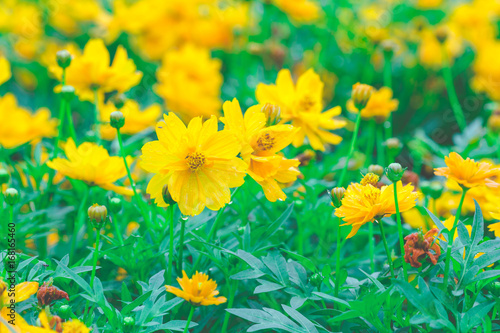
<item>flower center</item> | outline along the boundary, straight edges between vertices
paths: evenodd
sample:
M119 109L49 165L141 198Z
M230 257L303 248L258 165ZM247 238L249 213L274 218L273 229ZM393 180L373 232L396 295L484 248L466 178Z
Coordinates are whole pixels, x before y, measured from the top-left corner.
M257 144L260 150L266 151L272 149L274 146L275 142L275 138L269 133L264 133L266 134L261 135L257 141Z
M369 184L375 187L376 187L377 184L380 178L379 177L379 176L373 173L367 173L363 178L361 181L361 185L365 186Z
M380 195L380 190L377 188L369 185L365 187L364 193L363 193L365 198L373 205L376 204L378 200Z
M313 107L315 103L313 99L308 95L306 95L300 100L299 104L300 108L304 111L308 111Z
M196 171L204 165L206 161L206 156L202 153L196 152L192 152L194 153L189 153L185 158L189 167L192 171Z

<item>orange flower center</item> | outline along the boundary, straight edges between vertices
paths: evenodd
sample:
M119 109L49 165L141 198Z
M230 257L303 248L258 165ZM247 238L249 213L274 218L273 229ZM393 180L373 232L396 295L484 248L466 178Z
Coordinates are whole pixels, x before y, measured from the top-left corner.
M306 95L299 101L299 105L300 109L304 111L308 111L313 107L315 103L313 99L308 95Z
M266 133L262 135L261 135L258 140L257 143L260 150L264 150L265 151L269 150L273 148L275 143L275 139L270 133Z
M361 181L361 185L365 186L369 184L375 187L376 187L377 184L379 180L380 179L378 175L371 173L367 173L363 178Z
M199 152L192 152L194 153L189 153L186 158L187 163L189 167L192 171L196 171L204 165L206 161L206 158L204 154Z
M380 195L380 191L379 189L372 186L367 186L365 189L364 193L364 197L373 205L377 203Z

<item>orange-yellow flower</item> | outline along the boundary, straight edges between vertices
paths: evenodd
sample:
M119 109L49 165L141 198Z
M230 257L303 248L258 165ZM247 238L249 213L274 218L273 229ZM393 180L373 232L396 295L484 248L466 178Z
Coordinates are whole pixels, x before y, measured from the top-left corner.
M338 106L323 112L323 83L317 74L311 69L300 76L295 86L289 70L285 69L279 72L276 80L276 84L267 85L262 83L257 86L256 93L256 98L260 104L271 103L281 107L282 122L291 122L293 126L300 129L291 143L296 147L302 146L307 136L310 145L316 150L325 150L325 144L339 144L343 138L330 132L332 130L341 128L347 125L345 121L333 118L341 113L341 108Z
M272 0L272 3L288 15L295 21L302 23L310 23L320 18L322 14L321 8L318 2L307 0L296 0L292 1L286 0Z
M110 157L108 152L105 148L94 143L85 142L77 147L72 139L69 139L64 146L64 151L67 158L56 158L46 163L51 168L70 178L80 180L85 182L90 186L98 186L104 189L113 191L119 194L133 196L133 190L112 184L118 180L126 176L127 172L122 158L117 156ZM131 158L127 157L127 163L131 163Z
M500 222L496 222L498 223L493 223L489 225L488 226L489 231L494 232L495 237L500 237ZM494 218L499 219L500 217L500 216L497 216Z
M464 160L460 155L453 151L450 155L445 157L445 162L448 167L436 168L435 171L435 175L440 176L444 176L456 182L464 187L470 188L478 186L498 187L500 184L499 184L489 178L500 175L500 168L496 168L490 162L476 162L472 159L468 158Z
M0 85L4 83L10 79L11 77L11 71L10 64L6 58L2 56L0 56Z
M74 87L77 95L82 100L94 101L94 90L97 90L100 95L110 92L116 91L122 93L127 91L134 86L138 84L142 77L142 73L137 71L134 62L130 59L128 59L126 50L121 45L117 49L112 63L110 66L110 56L103 41L99 39L92 39L86 45L81 56L75 56L70 65L66 70L66 84Z
M226 302L226 297L215 297L219 294L216 282L210 279L206 274L197 272L189 279L184 270L182 278L176 278L182 290L171 286L166 285L166 290L171 293L186 300L195 306L199 306L218 305Z
M177 202L181 212L185 215L198 215L206 207L212 210L218 210L231 201L230 188L238 187L243 185L247 167L245 162L237 157L241 149L241 145L232 133L226 130L218 131L218 124L215 115L202 124L202 117L193 118L187 127L173 112L168 115L164 115L164 122L159 122L156 127L158 141L153 141L144 145L142 149L141 166L147 171L155 174L148 184L147 191L159 206L165 207L162 192L164 186L168 184L168 190L173 200Z
M335 211L335 216L343 218L344 225L351 225L352 229L347 238L350 238L355 235L361 226L369 222L373 222L381 218L390 216L396 212L394 197L394 186L383 186L380 189L369 184L365 186L358 183L354 183L349 185L342 200L342 206ZM403 186L400 180L397 184L397 193L400 213L415 207L415 202L418 197L418 193L413 191L414 187L410 184Z
M242 145L241 157L248 165L248 174L263 188L266 198L270 201L285 200L286 196L281 188L280 183L289 183L295 181L300 172L297 168L300 163L297 159L290 160L277 153L290 144L298 130L290 125L277 125L266 127L266 117L262 110L262 105L257 105L252 107L247 110L243 117L239 102L235 99L228 101L223 104L224 116L221 120L225 125L225 129L232 131Z
M365 107L361 112L361 117L366 118L375 118L383 121L388 118L391 113L397 110L399 103L397 99L392 99L393 93L391 89L383 86L380 90L373 91ZM359 111L355 106L352 99L347 102L347 110L354 113L358 113Z

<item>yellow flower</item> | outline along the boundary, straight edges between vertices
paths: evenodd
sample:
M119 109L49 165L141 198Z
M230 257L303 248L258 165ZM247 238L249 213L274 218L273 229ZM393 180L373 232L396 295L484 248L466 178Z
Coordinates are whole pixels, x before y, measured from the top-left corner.
M40 64L41 64L48 69L49 73L52 77L58 78L62 78L62 68L57 64L57 60L56 56L57 52L63 50L67 50L73 57L77 57L81 56L81 51L76 43L72 42L61 44L61 42L57 40L48 40L44 45L44 51L40 54L39 59Z
M11 69L10 64L6 58L2 56L0 56L0 86L11 78Z
M224 116L221 120L225 125L225 129L232 131L242 145L241 157L248 165L248 174L263 188L266 198L270 201L285 200L286 196L281 188L280 183L289 183L295 181L300 172L297 168L300 163L297 159L289 160L277 153L290 144L294 135L299 131L290 125L277 125L266 127L266 118L262 110L262 105L257 105L252 107L247 110L243 117L239 102L234 98L232 102L228 101L223 104Z
M120 130L121 133L130 135L138 133L148 128L154 127L162 111L160 105L154 104L141 111L138 103L133 100L127 100L124 105L120 110L122 112L125 119L125 124ZM116 136L116 129L109 125L110 118L110 114L117 110L113 103L109 102L102 105L99 108L100 117L101 121L107 123L101 127L101 137L106 140L113 140Z
M17 313L15 313L15 325L10 325L7 323L13 319L9 316L12 311L6 307L13 302L17 303L25 301L33 295L37 293L39 285L38 282L24 282L15 286L15 298L8 295L13 292L6 283L0 278L0 333L21 332L40 333L51 332L50 330L46 330L37 327L29 326L23 318Z
M354 183L349 185L342 201L342 206L335 211L335 215L344 219L344 225L351 225L352 229L347 238L350 238L355 235L361 226L369 222L373 222L381 218L390 216L396 212L394 197L394 186L384 186L380 189L370 185L364 186L358 183ZM401 213L415 207L415 202L418 196L418 192L413 192L414 187L410 184L403 186L399 180L397 186L399 209Z
M156 132L159 140L150 142L142 147L141 166L147 171L155 174L148 184L147 191L159 206L166 207L162 194L163 187L168 184L168 190L173 200L177 202L181 211L185 215L197 215L202 212L205 206L212 210L218 210L230 201L230 188L242 186L247 167L246 163L237 157L240 151L241 146L232 133L226 130L218 131L217 118L213 116L203 124L201 117L192 118L187 127L175 114L164 115L164 122L159 122L156 127Z
M417 7L421 9L433 9L438 8L442 5L443 1L444 0L418 0L417 3Z
M66 70L66 84L74 87L78 96L82 100L86 100L93 101L95 88L101 94L116 91L120 93L127 91L132 87L138 84L142 77L142 73L137 71L133 61L127 58L127 51L121 46L118 47L111 65L110 64L110 55L102 40L98 39L92 39L87 43L81 56L75 56L70 65Z
M500 53L500 42L496 41L485 43L478 51L475 60L473 64L474 76L471 81L471 85L474 90L478 92L482 92L487 93L488 97L496 101L500 101L500 60L494 55Z
M64 149L67 159L61 158L56 158L46 163L51 168L70 178L84 181L90 186L98 186L104 189L113 191L119 194L133 196L133 190L112 184L117 180L126 176L126 171L122 157L110 157L108 152L105 148L94 143L85 142L77 147L71 138L64 144ZM129 156L127 157L128 163L132 162Z
M89 328L85 326L85 324L76 319L72 319L74 320L67 321L62 324L62 329L63 327L62 333L89 333L90 329Z
M423 232L427 232L429 229L428 227L429 223L426 217L422 215L418 209L419 208L413 208L409 210L401 213L402 219L403 217L404 222L414 229L418 229L421 228Z
M272 3L285 13L292 19L300 23L310 23L317 20L321 17L322 13L319 3L309 0L296 0L292 1L286 0L272 0Z
M448 62L453 63L455 57L459 56L463 51L463 43L461 38L457 34L452 26L446 26L442 29L446 29L447 37L442 46L436 36L436 30L426 29L420 33L420 44L418 50L418 54L421 65L435 69L440 69L443 65L443 52L445 52Z
M448 167L436 168L435 171L435 175L440 176L444 176L456 182L464 187L470 188L484 185L490 187L498 187L500 184L499 184L489 178L500 175L500 168L495 168L490 162L476 162L472 159L468 158L464 160L460 155L453 151L450 155L445 157L445 162Z
M9 93L0 98L0 145L8 149L16 147L29 142L35 143L44 137L52 137L56 135L56 131L57 121L54 119L50 119L50 111L44 107L40 109L34 114L23 108L17 105L17 100L13 94Z
M280 106L282 111L281 115L283 123L290 121L295 128L300 128L292 143L296 148L303 144L306 136L310 145L316 150L325 150L325 144L339 144L342 138L328 131L338 129L346 125L345 121L333 118L341 113L341 108L337 106L322 113L323 107L323 83L317 74L311 69L299 77L296 86L294 84L289 70L285 69L279 72L275 85L268 85L260 83L257 87L256 92L256 98L260 104L270 103Z
M375 118L382 121L388 118L391 113L397 110L399 103L397 99L392 99L393 93L391 89L386 87L382 87L382 88L373 92L370 97L367 103L365 108L363 108L361 112L361 116L366 119L369 118ZM358 113L360 111L356 108L352 98L347 103L347 110L354 113Z
M202 116L207 119L212 115L219 115L221 103L219 99L223 78L220 72L221 64L220 60L211 58L209 50L191 45L186 45L180 49L168 52L163 59L162 65L157 73L159 83L156 87L156 93L165 100L166 106L169 110L180 114L185 121L189 121L192 117Z
M488 225L488 227L489 231L494 232L495 237L500 237L500 222L498 222ZM500 219L500 214L499 214L495 216L495 219Z
M80 25L83 23L87 23L95 21L101 13L101 9L97 0L81 0L77 1L67 0L57 0L56 4L57 10L48 10L49 18L49 22L52 27L68 36L73 36L81 32Z
M216 282L210 279L206 274L197 272L189 279L184 270L182 278L176 278L182 290L171 286L166 285L166 290L171 293L186 300L195 306L199 306L218 305L226 302L228 300L224 297L215 297L219 294Z

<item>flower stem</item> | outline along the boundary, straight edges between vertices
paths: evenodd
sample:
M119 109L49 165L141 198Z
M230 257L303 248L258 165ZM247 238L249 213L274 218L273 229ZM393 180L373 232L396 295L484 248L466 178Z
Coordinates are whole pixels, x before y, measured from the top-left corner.
M370 265L370 269L373 274L375 272L374 255L374 247L375 249L374 240L374 234L373 223L369 223L369 247Z
M119 242L121 246L124 246L124 243L122 233L118 224L116 220L116 214L115 217L112 222L113 226L114 225L116 237L117 237Z
M227 308L228 309L232 308L234 301L236 290L237 285L237 280L233 281L235 282L231 281L229 282L230 286L230 293L228 301ZM221 333L225 333L227 332L227 328L229 323L230 313L226 311L224 318L224 320Z
M367 166L371 164L373 156L374 148L374 143L375 143L373 139L375 136L376 127L376 123L374 119L369 120L369 124L368 133L369 131L368 140L369 138L366 148L365 156L366 156L365 166Z
M383 78L384 86L389 88L392 89L392 66L391 61L392 57L391 53L385 52L384 53L384 59ZM385 129L385 135L386 139L390 138L393 134L392 127L393 120L392 122L392 113L391 113L386 121L384 125Z
M453 77L450 64L448 60L448 56L444 47L442 48L443 70L443 75L451 106L458 125L462 133L466 127L466 123L464 115L454 87Z
M170 234L169 247L168 266L167 285L171 285L172 279L173 267L173 263L174 241L174 208L172 204L170 204L167 208L167 218L169 222L169 232Z
M341 239L341 226L340 228L341 223L341 219L339 216L338 220L337 231L337 239L336 260L336 270L335 268L336 273L335 292L335 297L338 297L340 285L340 271L341 267L340 258L341 244L342 246Z
M391 256L386 238L382 220L378 223L379 225L383 242L388 260L389 265L392 278L395 278L394 270L392 261Z
M445 262L445 267L443 283L443 289L446 290L448 285L449 272L450 268L451 260L451 252L453 244L454 237L458 222L461 216L461 211L467 190L466 188L462 188L462 194L461 198L456 214L453 226L451 230L448 234L448 241L446 257Z
M340 178L337 186L342 187L344 182L349 162L353 154L356 147L357 138L360 126L361 120L361 114L362 110L359 110L358 114L357 115L353 136L351 140L350 149L347 157L346 158L346 162L342 170Z
M100 122L99 105L98 90L96 87L94 90L94 119L95 129L95 133L97 140L97 144L100 144L101 140L100 129Z
M100 229L96 229L96 240L94 252L93 263L93 267L91 275L90 286L92 288L93 288L94 278L95 280L96 268L97 262L99 254L100 233Z
M188 333L189 331L189 326L191 322L194 312L195 309L194 306L191 305L190 313L189 314L184 331L184 333Z
M77 143L77 138L75 129L72 116L71 109L71 105L70 103L66 103L66 116L68 120L70 135L74 142Z
M377 164L382 166L386 165L385 162L385 152L383 142L384 142L383 135L383 125L379 126L378 126L376 131L377 137L376 139L377 143Z
M184 246L185 228L186 223L188 219L189 218L185 216L181 216L181 225L180 236L178 256L177 269L179 275L182 274L183 266L183 250Z
M78 212L76 224L75 224L72 237L70 253L70 260L76 259L75 258L76 244L78 236L78 233L83 225L83 221L85 217L86 209L85 211L85 206L87 202L89 194L89 190L87 186L85 186L84 192L84 196L80 204Z
M404 276L404 280L408 282L408 278L406 262L404 259L404 244L403 231L400 213L399 209L399 205L397 193L397 182L393 182L394 192L394 196L396 212L397 221L399 238L400 248L401 253L403 270Z

